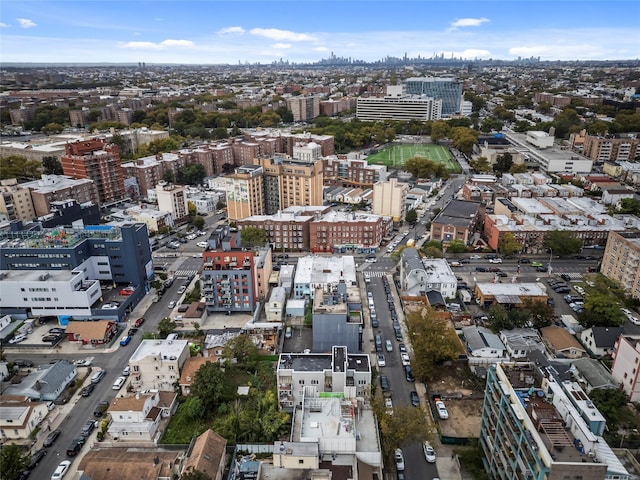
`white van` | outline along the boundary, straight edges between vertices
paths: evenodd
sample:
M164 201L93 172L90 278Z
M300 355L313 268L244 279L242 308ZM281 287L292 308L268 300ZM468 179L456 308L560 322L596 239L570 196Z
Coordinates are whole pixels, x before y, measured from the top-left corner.
M20 334L16 335L12 338L9 341L10 344L14 344L19 343L27 339L27 335L25 334Z
M112 389L116 390L120 390L126 381L126 377L122 376L121 376L117 378L112 387Z
M166 339L171 341L176 340L179 338L179 335L175 333L172 333L168 335Z

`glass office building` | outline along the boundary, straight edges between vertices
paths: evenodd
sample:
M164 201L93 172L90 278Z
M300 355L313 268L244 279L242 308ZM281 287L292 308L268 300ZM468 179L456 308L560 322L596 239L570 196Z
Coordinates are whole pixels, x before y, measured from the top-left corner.
M405 89L405 93L411 95L418 95L430 97L442 101L442 107L441 116L446 117L461 113L462 97L462 84L458 79L451 77L414 77L407 79L404 83Z

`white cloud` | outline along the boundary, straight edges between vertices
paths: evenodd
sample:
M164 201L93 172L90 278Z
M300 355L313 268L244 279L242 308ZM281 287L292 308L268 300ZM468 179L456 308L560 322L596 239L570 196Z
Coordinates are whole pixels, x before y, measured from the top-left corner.
M485 23L489 22L489 19L484 17L479 18L464 18L458 19L450 24L450 28L447 30L450 31L457 30L458 28L467 27L477 27Z
M327 47L322 46L319 46L312 49L315 51L322 52L330 51L329 50Z
M174 46L189 47L193 47L194 43L192 41L186 40L182 40L168 39L161 42L160 45L165 46Z
M272 48L281 49L288 49L292 47L292 44L288 43L276 43L272 45Z
M227 27L222 29L217 32L219 34L244 34L245 32L244 28L243 28L239 26L234 26L230 27Z
M152 42L146 42L140 41L142 42L128 42L120 45L124 48L139 49L161 49L162 47L158 44L156 44Z
M6 28L10 27L10 25L3 22L0 22L0 28Z
M29 19L21 18L19 18L15 20L17 20L21 28L26 28L24 29L36 27L37 25L36 23Z
M253 35L268 38L272 40L281 41L291 41L295 42L306 41L316 41L317 38L307 34L302 33L298 33L290 31L270 28L271 29L255 28L248 31Z

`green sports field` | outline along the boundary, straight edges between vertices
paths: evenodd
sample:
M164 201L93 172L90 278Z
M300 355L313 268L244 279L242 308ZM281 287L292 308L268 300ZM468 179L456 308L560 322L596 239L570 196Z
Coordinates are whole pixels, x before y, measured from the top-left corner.
M449 172L454 173L458 173L462 171L459 165L444 146L429 144L403 144L399 145L391 145L378 152L371 155L367 158L368 163L372 165L385 165L389 167L401 168L407 160L416 156L426 158L439 163L445 164Z

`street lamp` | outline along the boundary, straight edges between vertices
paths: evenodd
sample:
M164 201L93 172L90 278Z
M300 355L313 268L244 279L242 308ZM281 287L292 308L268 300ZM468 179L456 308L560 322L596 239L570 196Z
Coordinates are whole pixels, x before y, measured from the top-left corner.
M548 273L550 277L552 273L552 266L551 264L552 260L553 252L551 248L549 248L550 254L548 266Z

